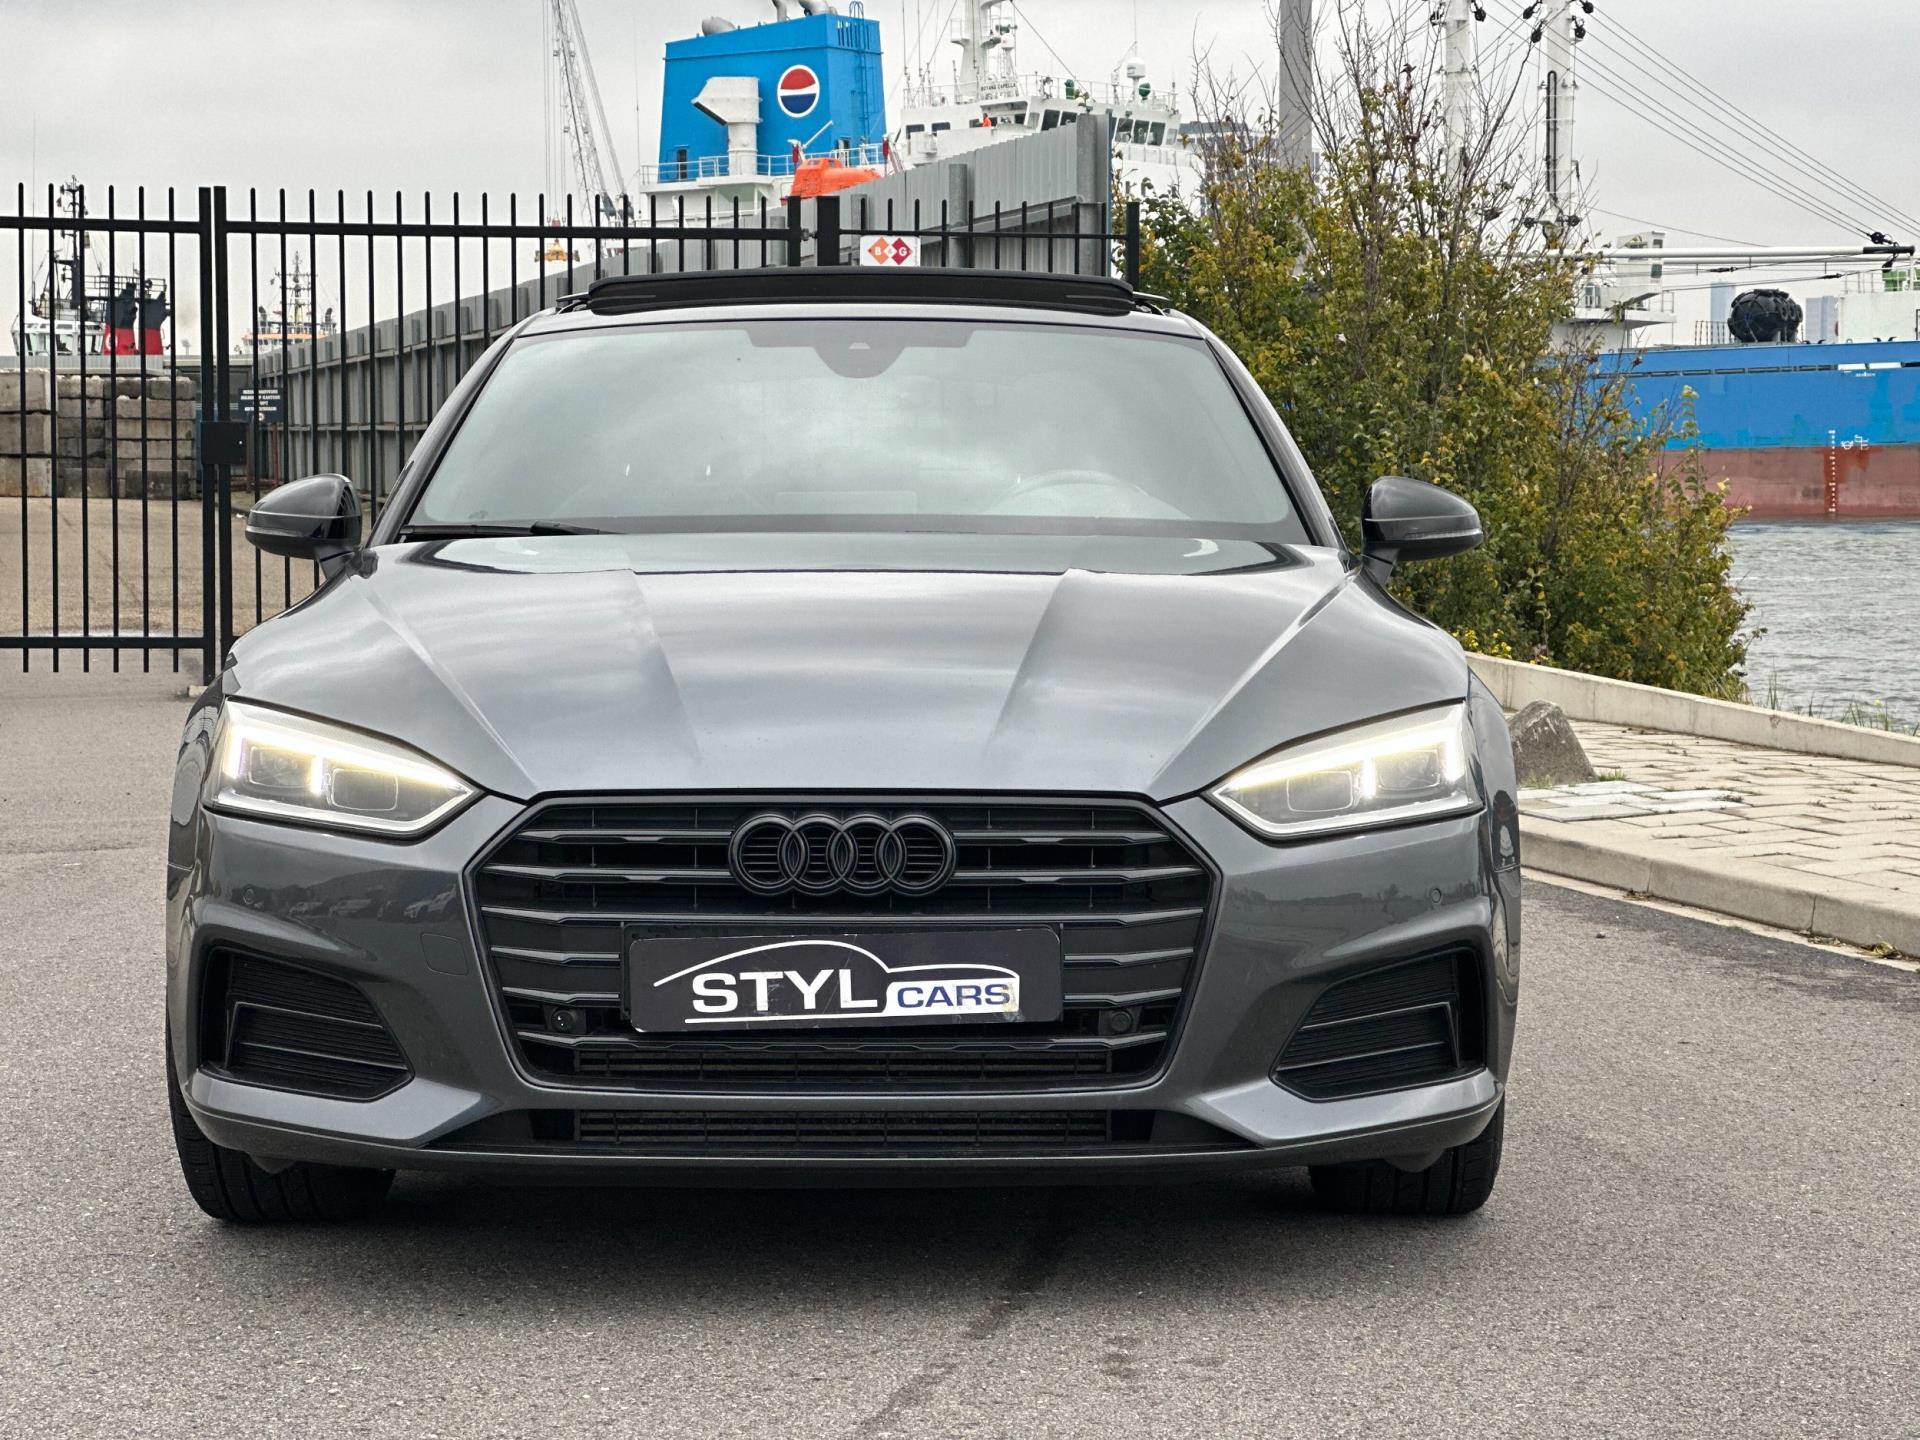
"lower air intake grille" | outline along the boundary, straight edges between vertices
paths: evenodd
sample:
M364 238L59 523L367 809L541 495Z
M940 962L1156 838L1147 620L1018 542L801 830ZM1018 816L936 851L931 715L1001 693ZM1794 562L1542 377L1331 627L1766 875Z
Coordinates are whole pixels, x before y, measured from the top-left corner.
M1102 1111L797 1112L793 1111L670 1111L634 1112L586 1110L574 1113L575 1144L656 1154L821 1153L925 1154L938 1152L1019 1154L1100 1148L1117 1142L1116 1125L1128 1117Z
M1331 985L1312 1006L1277 1061L1273 1073L1278 1082L1306 1098L1324 1100L1431 1084L1453 1078L1479 1066L1481 1051L1473 953L1462 948L1399 963Z
M370 1099L394 1089L412 1073L399 1046L366 995L349 982L274 961L230 952L216 952L209 961L203 1016L203 1055L208 1065L235 1081L346 1099Z

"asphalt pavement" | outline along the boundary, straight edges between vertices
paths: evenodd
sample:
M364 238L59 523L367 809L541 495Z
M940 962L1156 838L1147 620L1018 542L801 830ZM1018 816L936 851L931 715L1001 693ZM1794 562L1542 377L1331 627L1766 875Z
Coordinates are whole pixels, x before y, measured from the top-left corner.
M162 1091L161 836L181 703L161 680L27 676L0 672L0 1007L0 1436L385 1436L1163 1437L1920 1437L1920 975L1545 885L1528 886L1522 1012L1502 1178L1486 1210L1463 1221L1364 1221L1317 1215L1301 1175L1169 1187L801 1192L510 1189L403 1175L383 1219L349 1229L223 1229L194 1209L175 1170Z

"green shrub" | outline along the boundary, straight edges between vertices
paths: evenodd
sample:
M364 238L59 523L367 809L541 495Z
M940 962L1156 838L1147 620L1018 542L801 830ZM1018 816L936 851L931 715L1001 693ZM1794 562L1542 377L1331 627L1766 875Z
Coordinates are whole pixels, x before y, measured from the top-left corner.
M1351 543L1357 544L1362 496L1375 477L1396 472L1439 483L1477 505L1489 536L1481 550L1444 562L1404 567L1393 579L1394 593L1476 650L1715 696L1739 693L1745 606L1729 584L1725 505L1702 481L1696 453L1664 448L1686 416L1638 424L1622 402L1619 383L1596 380L1590 355L1552 349L1554 324L1568 314L1578 261L1530 222L1497 124L1491 123L1466 161L1451 166L1426 93L1385 50L1347 50L1344 102L1320 104L1321 161L1317 175L1273 162L1269 136L1220 147L1197 203L1150 196L1144 205L1142 283L1213 328L1242 358L1300 443Z

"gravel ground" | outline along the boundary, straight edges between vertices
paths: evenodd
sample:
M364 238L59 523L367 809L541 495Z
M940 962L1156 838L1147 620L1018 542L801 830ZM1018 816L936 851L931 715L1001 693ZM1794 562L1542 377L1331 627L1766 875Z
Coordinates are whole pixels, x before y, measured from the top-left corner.
M174 1169L161 1086L160 830L180 705L157 680L0 675L0 892L11 902L0 948L0 999L13 1023L0 1070L0 1436L983 1436L1733 1436L1920 1437L1920 976L1544 885L1530 886L1523 1008L1504 1176L1488 1209L1464 1222L1361 1222L1316 1215L1301 1176L1187 1186L1042 1191L766 1192L515 1190L403 1176L386 1217L358 1230L224 1230L193 1208Z

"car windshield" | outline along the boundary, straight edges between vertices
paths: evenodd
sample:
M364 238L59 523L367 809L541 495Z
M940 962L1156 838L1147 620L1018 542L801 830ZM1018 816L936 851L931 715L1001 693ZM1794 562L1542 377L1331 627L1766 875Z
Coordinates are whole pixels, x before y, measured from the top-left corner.
M1307 539L1273 460L1218 361L1199 339L1083 325L930 319L794 319L647 326L533 337L515 343L482 388L422 493L408 528L567 525L632 531L860 529L1225 536L1293 543Z

